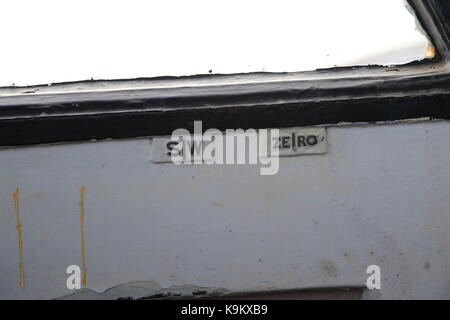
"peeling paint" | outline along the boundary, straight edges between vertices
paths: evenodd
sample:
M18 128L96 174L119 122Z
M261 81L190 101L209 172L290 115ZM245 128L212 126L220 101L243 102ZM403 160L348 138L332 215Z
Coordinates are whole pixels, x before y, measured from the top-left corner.
M193 285L178 286L174 286L167 288L162 288L156 281L138 281L118 285L110 288L102 292L97 292L91 289L87 289L85 288L78 290L72 294L57 298L59 300L106 300L129 299L158 299L163 298L190 297L202 295L218 296L227 293L227 290L220 288L213 288L201 287Z

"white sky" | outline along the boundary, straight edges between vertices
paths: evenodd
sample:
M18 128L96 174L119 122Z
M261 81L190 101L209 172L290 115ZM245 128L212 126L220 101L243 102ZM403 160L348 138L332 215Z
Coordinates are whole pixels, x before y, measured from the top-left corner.
M0 86L37 84L90 79L115 79L172 75L186 75L208 73L209 69L216 73L232 73L262 71L300 71L327 67L369 63L398 64L424 58L424 52L428 43L425 37L416 30L415 19L406 9L402 0L171 0L0 0L0 27L1 32L0 61Z

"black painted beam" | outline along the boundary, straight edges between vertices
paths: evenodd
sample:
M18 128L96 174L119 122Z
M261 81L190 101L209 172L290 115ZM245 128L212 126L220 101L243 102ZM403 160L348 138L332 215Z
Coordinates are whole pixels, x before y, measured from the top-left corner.
M422 118L450 119L449 33L450 1L429 0L425 1L411 0L411 4L416 12L421 23L437 47L439 54L434 61L417 62L393 68L374 66L330 69L301 73L295 73L296 77L290 77L285 74L260 74L238 75L245 80L235 84L197 85L199 78L203 81L210 79L212 84L231 77L218 75L185 77L185 86L127 90L45 94L25 94L0 97L0 146L11 146L98 139L139 137L157 135L170 135L173 130L180 128L192 129L194 120L203 120L203 129L264 128L334 124L344 122L372 122ZM278 75L279 81L273 81ZM172 78L175 82L181 78Z

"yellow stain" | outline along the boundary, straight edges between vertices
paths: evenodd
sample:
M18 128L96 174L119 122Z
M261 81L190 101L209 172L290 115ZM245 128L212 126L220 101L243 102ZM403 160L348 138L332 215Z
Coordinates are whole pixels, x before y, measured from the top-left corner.
M84 228L85 230L84 221L85 213L84 209L85 193L85 186L81 186L80 189L80 223L81 243L81 247L82 269L82 286L86 288L87 280L87 271L86 264L85 245L85 237Z
M25 279L24 268L23 245L23 240L22 227L20 215L19 199L20 189L16 187L16 191L11 195L13 196L14 208L16 219L16 227L18 234L18 239L19 261L19 280L18 284L23 290L25 287Z
M436 54L436 50L434 46L431 44L429 44L426 49L425 53L425 57L428 59L431 59L435 58Z

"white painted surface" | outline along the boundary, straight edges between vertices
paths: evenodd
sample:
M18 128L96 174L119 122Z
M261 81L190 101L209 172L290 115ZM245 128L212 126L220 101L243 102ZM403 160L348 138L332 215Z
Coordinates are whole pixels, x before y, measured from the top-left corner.
M404 0L244 0L154 0L150 1L98 0L1 0L0 5L0 28L2 32L2 49L0 53L0 86L41 84L92 79L121 79L143 77L187 75L213 73L236 73L260 71L273 72L299 71L338 66L377 64L400 64L425 58L425 50L429 41L416 28L416 19L406 9Z
M188 285L221 288L235 291L365 285L367 265L376 264L382 269L382 291L365 293L367 298L450 298L450 165L450 123L442 121L380 125L331 127L327 128L329 145L328 154L281 159L279 175L261 177L256 166L224 166L155 164L150 161L151 143L146 139L81 143L0 150L0 298L53 298L68 294L65 271L68 265L81 265L79 208L79 186L86 185L86 244L88 288L98 291L134 281L153 281L162 287ZM24 248L25 289L18 288L18 247L12 196L16 187L20 187Z

